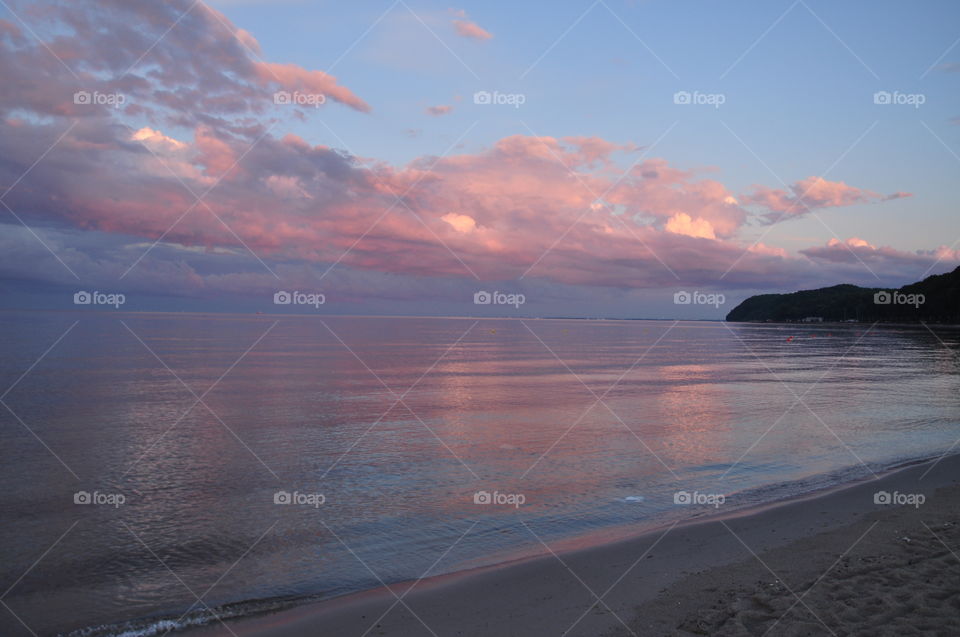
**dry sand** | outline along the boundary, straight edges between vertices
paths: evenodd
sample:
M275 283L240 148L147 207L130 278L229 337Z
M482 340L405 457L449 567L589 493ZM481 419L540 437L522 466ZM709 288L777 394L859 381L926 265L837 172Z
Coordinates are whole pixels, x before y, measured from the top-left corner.
M912 466L863 483L755 511L662 530L624 541L461 574L376 590L262 616L226 622L236 635L269 637L371 635L553 636L568 635L960 635L960 456L952 456L930 469L930 463ZM922 494L926 501L919 506L874 504L874 493ZM230 635L221 624L187 631L202 635Z

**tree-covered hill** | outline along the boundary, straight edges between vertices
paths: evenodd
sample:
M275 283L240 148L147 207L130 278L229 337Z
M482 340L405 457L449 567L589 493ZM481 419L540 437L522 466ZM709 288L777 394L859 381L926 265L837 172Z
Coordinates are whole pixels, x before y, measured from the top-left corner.
M858 320L862 322L923 322L960 324L960 266L952 272L928 277L922 281L910 284L896 290L879 288L864 288L848 284L784 294L766 294L749 297L726 315L726 321L768 321L781 322L800 321L807 317L820 317L825 321Z

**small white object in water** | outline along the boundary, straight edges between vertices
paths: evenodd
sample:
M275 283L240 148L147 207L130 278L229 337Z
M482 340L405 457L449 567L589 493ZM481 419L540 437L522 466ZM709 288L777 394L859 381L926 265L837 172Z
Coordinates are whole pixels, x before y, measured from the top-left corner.
M623 497L623 501L628 502L642 502L646 499L642 496L628 496L624 498Z

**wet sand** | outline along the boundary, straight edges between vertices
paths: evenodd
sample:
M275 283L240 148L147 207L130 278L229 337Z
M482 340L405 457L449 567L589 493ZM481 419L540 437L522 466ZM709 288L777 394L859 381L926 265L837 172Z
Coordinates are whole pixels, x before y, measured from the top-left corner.
M330 635L517 635L958 635L960 626L960 455L916 465L858 484L755 510L650 532L631 539L474 571L397 585L261 616L227 621L230 631L219 623L187 631L192 634L279 637ZM923 504L876 504L876 492L922 495Z

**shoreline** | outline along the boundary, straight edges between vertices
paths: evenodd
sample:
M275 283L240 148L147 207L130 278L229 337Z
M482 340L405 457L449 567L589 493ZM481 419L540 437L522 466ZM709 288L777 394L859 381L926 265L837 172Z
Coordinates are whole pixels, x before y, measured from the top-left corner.
M390 635L438 634L481 635L486 634L511 635L561 634L576 622L569 635L630 634L628 626L639 621L636 608L655 606L656 612L646 612L645 624L669 622L666 610L681 612L684 608L659 592L681 585L691 574L723 570L744 561L762 569L758 554L786 549L789 545L843 529L869 518L890 523L904 506L874 504L875 491L924 494L924 511L934 518L938 512L956 512L959 498L952 499L936 490L960 490L960 454L903 463L876 477L833 486L794 498L646 530L636 536L586 547L556 551L546 547L541 555L375 588L272 612L224 620L236 635L279 637L324 634L363 634ZM220 622L182 630L199 636L231 634Z
M519 321L526 320L551 321L626 322L665 322L750 325L761 326L821 326L844 327L871 326L875 329L881 327L893 327L898 328L931 326L960 329L960 323L943 323L927 321L920 321L909 323L898 322L838 321L828 321L805 323L801 321L729 321L724 318L617 317L531 316L425 315L359 314L278 313L258 311L229 311L221 312L210 310L173 311L167 310L95 310L72 307L54 308L0 308L0 313L80 313L99 316L132 315L159 315L180 317L199 316L252 317L321 318L382 319L386 318L409 319L499 320Z

